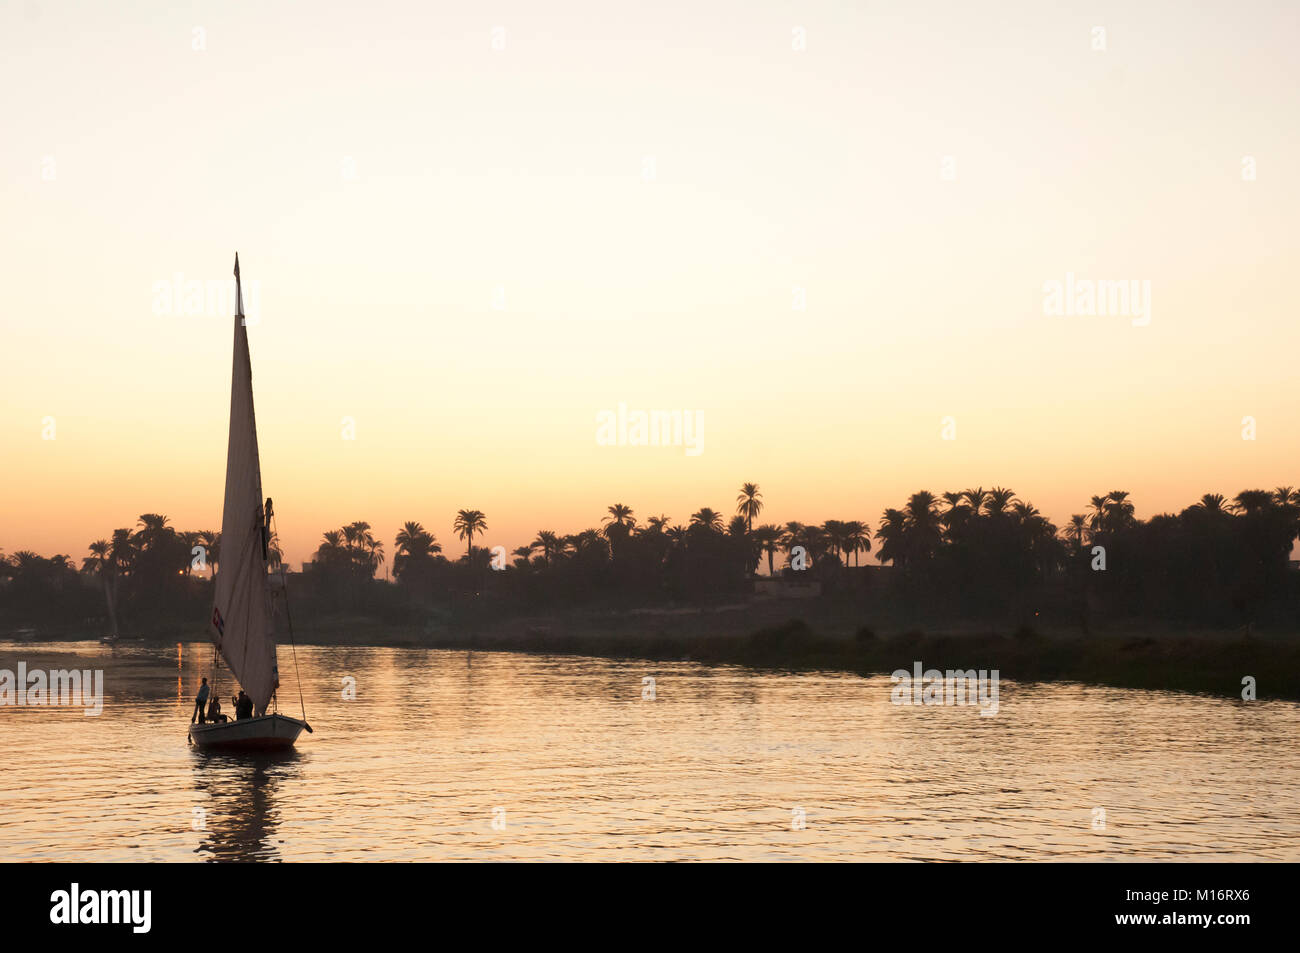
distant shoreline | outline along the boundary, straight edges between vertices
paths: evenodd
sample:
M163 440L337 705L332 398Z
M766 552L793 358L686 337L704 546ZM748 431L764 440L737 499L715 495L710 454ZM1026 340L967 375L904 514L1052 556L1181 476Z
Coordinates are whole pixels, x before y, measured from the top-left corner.
M746 634L681 637L654 635L624 638L587 632L537 634L495 633L443 635L418 644L433 648L587 656L654 661L691 661L712 665L733 664L761 670L838 671L866 676L909 670L919 661L928 669L998 669L1001 678L1022 682L1069 681L1126 688L1188 692L1242 699L1243 677L1253 676L1258 699L1300 700L1300 646L1263 637L1226 634L1182 637L1167 632L1155 635L1045 636L1033 631L951 634L910 631L883 636L868 633L849 639L822 635L804 620L796 617Z
M868 675L910 669L919 660L927 669L997 669L1003 679L1027 682L1071 681L1117 687L1203 693L1240 700L1245 676L1254 677L1258 699L1300 700L1300 643L1291 631L1195 630L1166 623L1133 620L1084 635L1079 629L998 626L925 620L916 626L884 619L878 627L860 607L796 600L772 600L745 604L653 610L587 611L573 609L550 613L411 625L387 625L367 618L327 618L299 624L295 642L304 645L419 648L510 652L740 665L761 670L826 670ZM202 628L190 632L137 639L135 644L207 640Z

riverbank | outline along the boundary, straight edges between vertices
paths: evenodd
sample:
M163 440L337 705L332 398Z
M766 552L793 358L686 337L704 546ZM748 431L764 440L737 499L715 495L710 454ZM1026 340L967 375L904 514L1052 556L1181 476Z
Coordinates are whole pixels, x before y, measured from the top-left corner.
M827 670L869 674L911 669L918 660L926 669L997 669L1002 678L1020 681L1075 681L1120 687L1207 693L1226 698L1241 698L1244 678L1255 678L1257 698L1300 700L1300 631L1202 629L1136 619L1090 629L1037 620L1030 627L943 618L831 600L772 600L725 605L622 610L571 609L543 614L505 615L492 612L434 616L419 624L387 624L369 618L336 616L308 620L297 625L297 644L434 648L742 665L769 670ZM202 625L153 633L145 641L207 640ZM86 635L44 635L80 639Z
M1198 629L1159 623L1133 621L1093 630L1047 625L1016 628L926 620L924 628L890 618L868 621L852 606L808 600L777 600L741 605L623 612L569 611L544 615L420 627L377 627L362 620L337 620L312 626L298 637L304 644L403 645L478 651L507 651L661 661L682 660L780 670L829 670L869 674L911 669L918 660L928 669L998 669L1001 678L1023 681L1075 681L1120 687L1195 692L1240 699L1245 677L1254 678L1257 698L1300 700L1300 634L1290 632Z

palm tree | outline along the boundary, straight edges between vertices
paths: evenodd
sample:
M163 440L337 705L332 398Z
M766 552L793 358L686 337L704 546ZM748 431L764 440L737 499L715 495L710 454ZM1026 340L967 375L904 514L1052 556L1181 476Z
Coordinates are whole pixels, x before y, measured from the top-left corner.
M104 590L110 622L112 638L116 639L119 635L114 596L115 581L111 558L111 545L106 539L100 539L91 543L88 548L91 555L85 559L82 567L92 569L100 577Z
M567 538L567 542L573 547L575 556L602 559L607 558L609 554L609 547L606 539L596 528L589 528Z
M708 531L721 532L724 525L722 515L711 508L705 506L691 516L689 524L693 527L700 527Z
M365 548L367 535L371 527L366 521L356 521L343 527L342 532L349 548L361 549Z
M759 486L755 483L747 482L742 485L737 498L738 505L737 513L745 518L747 531L752 531L753 519L758 516L763 507Z
M761 551L767 554L769 567L769 576L774 575L774 556L781 543L782 533L780 528L772 524L765 524L751 531L751 535Z
M365 543L366 557L366 563L372 577L379 567L385 564L384 546L383 542L366 533Z
M845 556L844 562L847 566L848 544L845 522L839 520L825 520L822 526L822 531L831 547L837 555L843 552Z
M169 519L166 515L147 513L139 517L137 525L141 527L138 536L143 550L151 550L157 547L161 537L168 528Z
M786 524L782 539L782 547L787 553L788 562L795 547L802 547L806 556L813 565L827 553L832 544L829 536L822 527L804 524L798 521L791 521Z
M134 538L128 528L119 528L114 530L110 543L110 552L113 564L115 587L118 579L132 571L137 554Z
M1012 507L1013 515L1022 523L1032 522L1036 519L1041 517L1040 512L1029 502L1017 500Z
M1268 508L1273 502L1273 495L1265 490L1244 490L1237 494L1234 500L1234 508L1239 512L1248 515L1260 512Z
M607 507L608 516L602 518L602 523L608 523L604 528L604 534L608 542L610 555L616 559L623 550L623 545L635 528L635 520L632 508L621 503L617 503Z
M1225 497L1221 494L1216 494L1208 493L1203 495L1200 501L1194 505L1196 508L1205 510L1212 513L1223 514L1227 512L1227 507Z
M670 517L666 515L648 517L646 524L644 532L655 533L660 533L664 532L670 521Z
M965 489L962 493L964 497L973 517L978 517L982 512L986 498L988 494L982 487Z
M1106 515L1109 502L1109 495L1093 495L1090 502L1093 512L1089 519L1089 529L1094 539L1098 533L1105 530Z
M433 534L427 532L419 522L407 521L399 531L395 539L395 551L393 563L393 574L398 580L410 565L424 563L432 558L433 554L441 553L443 547L435 541Z
M882 562L892 562L895 567L902 568L906 563L907 554L905 544L905 537L907 525L907 515L901 510L894 508L888 508L884 512L875 537L882 543L876 557Z
M995 487L987 493L985 505L988 516L998 516L1003 514L1016 498L1013 490L1001 487Z
M1081 551L1084 545L1087 531L1088 517L1082 514L1075 514L1070 517L1070 521L1064 531L1066 539L1074 543L1077 552Z
M603 518L602 522L611 522L617 525L630 527L634 522L632 508L620 503L617 503L607 507L609 515Z
M871 548L870 530L863 522L854 520L845 523L845 539L854 558L855 567L859 565L857 554L861 552L870 552Z
M351 560L351 551L346 544L343 530L331 530L325 532L314 556L315 561L323 566L335 566L348 564Z
M1106 507L1106 517L1104 521L1108 530L1114 532L1130 526L1134 521L1135 508L1133 503L1127 499L1129 495L1127 491L1118 490L1109 492Z
M968 511L964 504L964 493L955 491L948 491L943 493L941 498L946 507L941 516L941 521L944 527L950 530L968 515Z
M458 511L452 527L460 539L468 540L467 558L472 557L473 548L472 544L474 535L479 534L488 529L485 516L481 511L463 509Z
M563 553L564 547L560 537L555 532L548 530L540 530L529 549L540 552L547 566L551 566L555 558Z
M212 574L215 575L219 562L220 532L208 530L198 532L197 537L200 544L204 546L206 552L205 559L210 565Z

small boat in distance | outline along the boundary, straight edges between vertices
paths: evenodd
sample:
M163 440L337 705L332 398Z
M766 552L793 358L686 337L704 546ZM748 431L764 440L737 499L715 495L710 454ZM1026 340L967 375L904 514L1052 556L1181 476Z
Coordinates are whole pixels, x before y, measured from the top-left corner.
M253 717L208 723L191 723L188 738L198 748L264 750L291 748L303 729L312 732L304 717L300 720L268 710L279 686L269 554L273 511L270 497L263 502L247 331L244 320L238 256L235 261L236 303L230 418L220 563L214 580L214 602L209 621L209 634L214 646L253 703Z

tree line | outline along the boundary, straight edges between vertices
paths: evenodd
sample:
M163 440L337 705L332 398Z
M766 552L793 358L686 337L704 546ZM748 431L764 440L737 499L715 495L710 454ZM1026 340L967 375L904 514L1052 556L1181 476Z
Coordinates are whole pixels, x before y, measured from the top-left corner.
M913 493L901 507L885 509L875 528L861 520L759 523L765 504L758 484L744 483L732 514L702 506L682 524L661 513L640 519L627 503L609 504L599 525L568 534L545 528L510 554L482 544L489 527L486 514L473 508L456 512L452 531L461 543L451 555L419 521L406 521L394 538L390 568L384 544L362 520L325 532L304 574L292 576L304 614L354 611L396 621L415 618L430 607L482 599L516 607L568 605L584 601L646 602L736 597L748 592L760 564L771 575L816 579L831 593L874 589L906 606L1028 618L1044 610L1085 623L1099 615L1152 615L1224 624L1295 616L1298 574L1289 571L1288 558L1300 531L1300 489L1244 490L1231 499L1211 493L1181 511L1139 520L1127 491L1101 493L1061 528L1007 487ZM25 550L0 559L0 619L102 619L113 631L124 621L137 628L152 618L203 618L211 593L207 567L219 572L220 533L176 530L162 514L142 514L136 525L92 542L80 564L65 554L46 558ZM862 575L860 557L873 551L889 570ZM272 561L277 569L282 554L272 538ZM391 568L392 584L376 577Z

